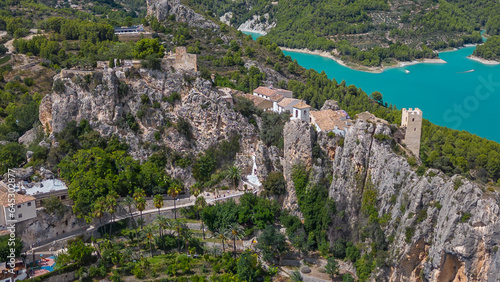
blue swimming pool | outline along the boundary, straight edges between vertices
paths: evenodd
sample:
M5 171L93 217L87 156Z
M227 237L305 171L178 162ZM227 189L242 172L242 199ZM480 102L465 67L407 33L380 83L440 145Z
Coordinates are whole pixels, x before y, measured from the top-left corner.
M54 270L53 266L42 266L41 269L44 269L50 271L48 272L52 272ZM55 267L55 264L54 265Z
M54 263L51 265L41 266L41 269L44 269L50 272L54 271L54 269L56 265L55 261L55 257L53 256L47 258L50 259L54 260Z

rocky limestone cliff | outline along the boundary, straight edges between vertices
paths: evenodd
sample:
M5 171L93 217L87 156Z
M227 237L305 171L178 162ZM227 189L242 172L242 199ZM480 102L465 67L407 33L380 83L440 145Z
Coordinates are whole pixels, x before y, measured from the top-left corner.
M175 15L175 20L179 22L187 23L189 26L194 27L209 29L218 28L218 25L211 21L206 19L201 15L195 12L190 8L182 4L180 0L147 0L147 15L156 17L160 22L164 20L171 15Z
M39 245L50 243L56 239L59 238L65 234L72 234L85 229L89 226L84 219L79 219L72 213L71 208L66 207L66 211L62 214L49 214L43 209L37 210L37 217L16 224L16 234L24 243L23 249L28 250L32 244Z
M428 170L425 175L418 177L405 158L392 149L400 146L380 136L385 135L391 136L391 127L382 123L358 119L348 130L343 146L337 146L333 163L333 178L329 194L337 202L337 210L345 212L345 230L339 231L338 225L329 231L332 242L343 231L354 239L360 227L361 205L364 190L370 185L376 189L378 216L388 218L387 224L381 225L386 238L393 236L394 240L388 249L394 265L389 269L379 271L377 281L422 281L421 279L432 281L495 281L500 275L500 256L497 245L500 240L498 193L489 191L459 176L448 177L435 170Z
M270 30L276 26L276 22L269 22L269 14L267 13L262 16L258 15L253 15L253 17L249 19L238 27L238 31L239 30L243 32L250 32L259 33L264 35L268 33ZM264 20L260 19L263 18Z
M311 168L313 165L312 152L312 145L315 139L315 132L312 126L307 122L300 120L291 120L284 125L284 151L283 174L287 184L287 191L284 203L284 207L290 210L294 214L300 214L300 210L298 206L297 198L292 177L293 168L297 165L303 165L307 168Z
M63 91L55 91L43 98L40 108L40 121L49 131L60 132L70 120L88 120L91 127L104 136L116 135L130 146L130 153L135 159L144 160L153 152L151 145L166 146L178 152L197 154L204 151L210 146L228 138L234 132L242 136L240 142L241 148L240 153L250 155L255 153L258 166L258 176L262 179L271 170L279 166L279 150L265 147L259 140L257 128L249 123L245 117L234 111L232 107L209 81L197 78L186 79L183 72L137 70L133 69L126 73L119 69L115 70L108 69L100 72L95 72L88 77L77 74L71 78L65 78L59 75L54 78L56 84L64 84ZM174 125L182 117L191 124L192 137L188 139L177 131ZM175 177L182 177L189 186L193 180L184 178L192 173L188 170L172 167L166 170ZM180 101L168 102L167 98L175 92L181 95ZM138 129L133 130L127 121L132 116L138 124Z

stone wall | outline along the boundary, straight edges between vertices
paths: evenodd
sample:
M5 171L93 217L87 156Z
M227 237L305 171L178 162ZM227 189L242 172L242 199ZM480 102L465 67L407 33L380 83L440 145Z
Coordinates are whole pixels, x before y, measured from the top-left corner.
M420 144L421 135L422 117L422 111L416 107L414 110L411 107L407 110L403 108L402 111L402 116L401 125L406 128L405 137L403 141L406 145L409 150L417 157L419 156Z

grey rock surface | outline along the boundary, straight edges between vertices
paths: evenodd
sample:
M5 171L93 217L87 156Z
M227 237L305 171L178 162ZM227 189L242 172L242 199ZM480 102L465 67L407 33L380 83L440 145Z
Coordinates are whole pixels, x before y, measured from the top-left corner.
M156 17L159 21L163 21L171 15L174 15L176 21L186 23L190 26L194 27L203 28L218 28L218 25L207 19L201 15L195 12L190 8L183 4L182 4L180 0L147 0L147 15Z
M388 273L381 273L382 277L390 277L390 281L418 281L421 274L430 281L465 281L495 281L500 275L500 256L497 245L500 240L498 193L491 191L457 175L449 177L436 170L428 170L425 175L419 177L404 157L394 151L394 145L389 140L381 141L373 136L380 134L391 135L391 130L387 124L358 120L349 128L343 147L337 146L333 166L333 179L330 189L330 196L337 202L337 209L345 212L345 228L354 237L362 221L361 202L364 190L371 186L376 190L378 217L388 216L388 224L381 225L386 237L393 236L394 241L388 249L396 266ZM331 228L329 238L333 241L339 234L338 228ZM411 238L406 239L409 232Z

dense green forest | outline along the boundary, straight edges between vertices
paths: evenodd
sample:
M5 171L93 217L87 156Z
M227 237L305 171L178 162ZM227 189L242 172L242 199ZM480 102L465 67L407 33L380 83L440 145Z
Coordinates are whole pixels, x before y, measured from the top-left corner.
M500 27L498 16L500 4L492 1L393 1L390 6L387 1L298 1L284 1L273 4L269 1L258 0L248 1L218 1L214 4L203 0L190 0L188 2L209 13L220 17L227 12L232 12L231 24L236 27L256 15L269 14L269 19L261 17L260 22L277 23L275 27L265 36L280 46L292 48L304 48L329 51L336 48L344 60L367 66L377 66L394 63L394 60L405 61L423 58L431 58L437 56L428 49L436 50L459 47L465 44L481 43L480 28L486 28L487 33L497 34ZM355 51L345 52L346 46ZM253 7L248 10L247 5Z
M488 39L484 44L477 46L473 53L473 55L489 60L500 60L500 37L499 35L495 35L488 38Z

